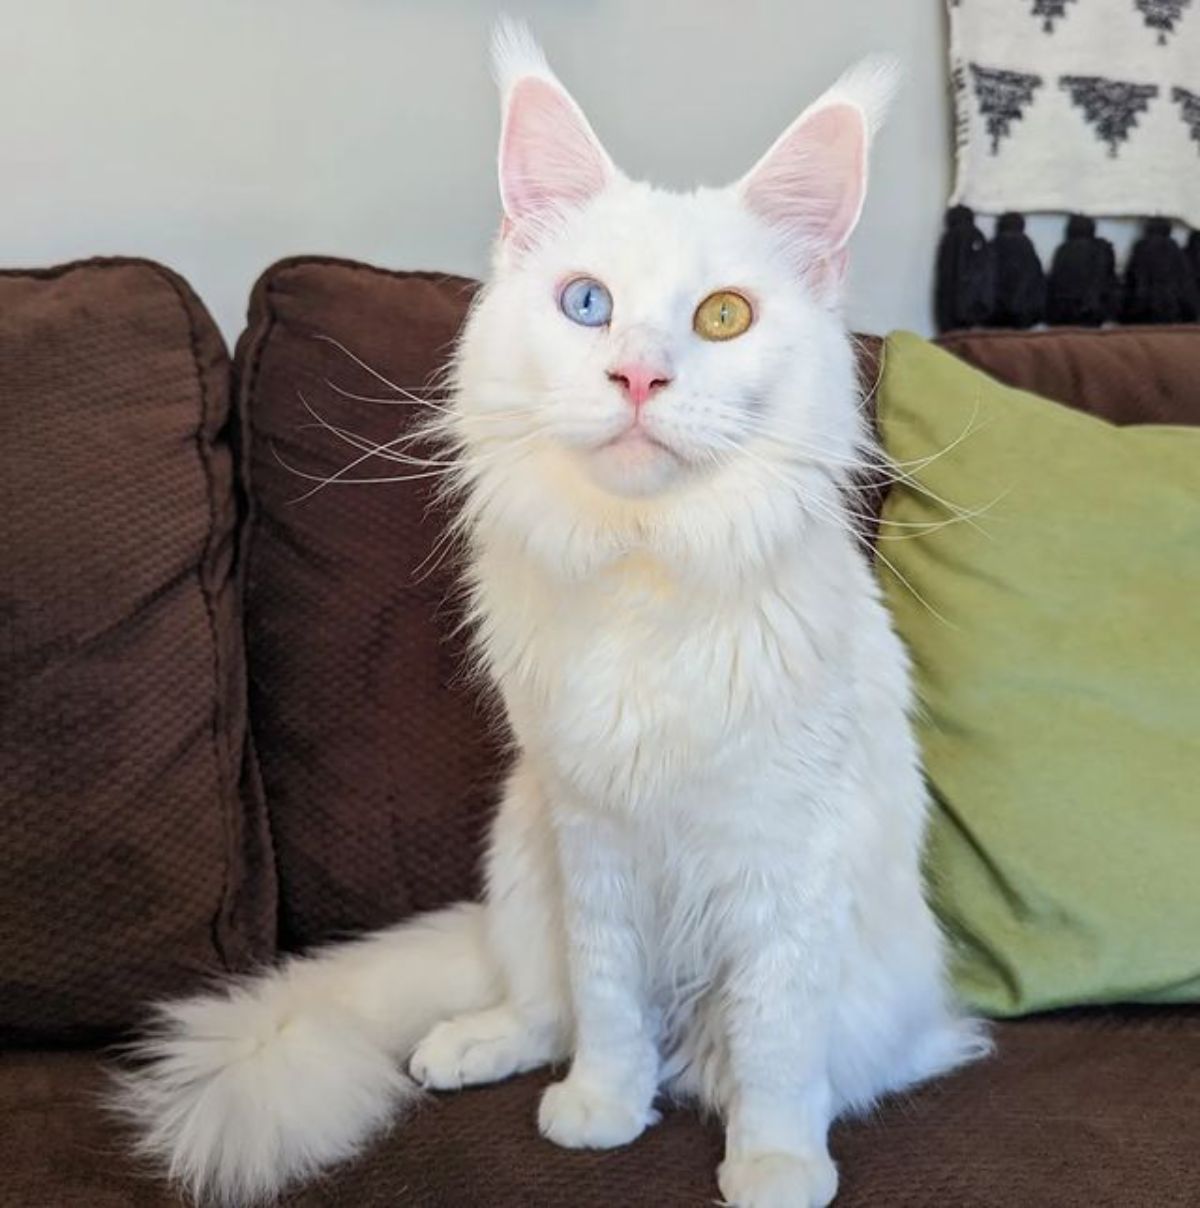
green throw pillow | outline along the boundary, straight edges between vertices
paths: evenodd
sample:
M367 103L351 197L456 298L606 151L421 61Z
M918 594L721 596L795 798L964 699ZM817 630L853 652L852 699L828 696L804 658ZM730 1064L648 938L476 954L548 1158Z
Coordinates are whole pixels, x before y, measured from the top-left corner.
M914 660L919 698L918 727L935 804L927 860L932 899L953 942L955 981L966 1002L1001 1016L1083 1002L1200 1000L1200 429L1161 425L1120 428L1057 403L1001 385L913 334L888 338L878 402L881 431L900 478L886 503L879 550L885 593Z

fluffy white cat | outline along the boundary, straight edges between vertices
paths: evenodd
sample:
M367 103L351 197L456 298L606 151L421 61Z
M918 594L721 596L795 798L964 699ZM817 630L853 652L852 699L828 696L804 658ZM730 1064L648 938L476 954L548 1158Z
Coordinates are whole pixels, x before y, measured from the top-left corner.
M919 865L927 803L912 730L909 667L854 531L847 485L869 446L839 301L846 246L863 204L869 139L890 91L887 65L859 66L804 112L744 178L729 187L672 194L622 176L526 34L502 28L495 51L505 107L498 169L505 217L492 272L462 335L447 433L459 458L478 654L503 698L520 750L490 836L486 901L426 916L207 996L166 1006L122 1093L150 1151L194 1192L233 1202L256 1200L355 1152L411 1094L420 1086L451 1089L570 1059L569 1072L542 1095L537 1126L549 1140L568 1147L622 1146L654 1124L659 1093L701 1100L724 1118L727 1150L716 1177L726 1202L744 1208L814 1208L834 1199L838 1177L825 1140L832 1119L976 1056L987 1046L979 1025L958 1015L945 985L942 938L923 897Z

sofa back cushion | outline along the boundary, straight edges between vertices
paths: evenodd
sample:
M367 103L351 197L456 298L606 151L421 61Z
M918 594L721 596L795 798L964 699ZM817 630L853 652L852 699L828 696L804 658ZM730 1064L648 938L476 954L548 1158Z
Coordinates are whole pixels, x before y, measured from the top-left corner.
M1143 423L1200 424L1200 395L1195 376L1196 324L1117 327L1107 329L1059 328L1030 332L973 329L940 336L936 343L1005 384L1060 402L1118 425Z
M455 634L456 552L443 544L445 513L435 501L437 470L365 455L354 442L393 442L422 417L430 378L446 362L475 288L465 279L417 273L392 273L344 262L308 259L282 262L266 272L253 291L248 328L238 347L239 396L247 434L252 509L247 554L247 626L252 716L279 860L283 938L295 947L387 923L474 892L476 865L503 760L486 704L466 675L463 642ZM398 446L417 457L428 450Z
M106 1033L135 1021L149 1000L186 990L211 973L245 969L274 951L274 881L266 843L265 814L245 748L244 668L234 567L237 518L228 432L229 370L225 348L206 313L180 279L152 263L98 260L45 271L0 273L0 864L0 1033L6 1041Z

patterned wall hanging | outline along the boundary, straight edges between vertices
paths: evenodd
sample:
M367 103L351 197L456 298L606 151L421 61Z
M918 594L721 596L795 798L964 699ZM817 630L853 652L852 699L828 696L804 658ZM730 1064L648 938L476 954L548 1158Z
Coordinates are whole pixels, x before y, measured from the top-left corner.
M952 200L989 214L1010 210L1071 212L1102 216L1165 216L1200 228L1200 0L950 0L951 62L957 109L957 180Z

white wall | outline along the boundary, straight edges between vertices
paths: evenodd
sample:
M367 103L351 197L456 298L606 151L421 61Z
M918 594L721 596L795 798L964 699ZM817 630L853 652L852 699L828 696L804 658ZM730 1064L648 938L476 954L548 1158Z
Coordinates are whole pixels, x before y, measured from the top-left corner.
M529 18L559 73L584 106L616 160L631 174L678 186L731 179L747 167L793 116L849 62L870 49L892 49L906 62L909 77L876 155L872 194L855 244L850 317L860 329L929 328L931 265L950 177L950 124L941 0L489 0L0 0L0 265L36 265L92 254L139 254L163 260L189 278L232 340L240 328L251 281L274 258L297 253L341 254L392 266L480 273L498 217L493 157L498 118L485 55L490 21L500 8Z

